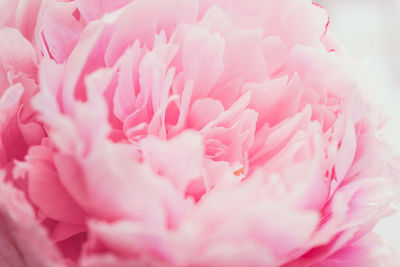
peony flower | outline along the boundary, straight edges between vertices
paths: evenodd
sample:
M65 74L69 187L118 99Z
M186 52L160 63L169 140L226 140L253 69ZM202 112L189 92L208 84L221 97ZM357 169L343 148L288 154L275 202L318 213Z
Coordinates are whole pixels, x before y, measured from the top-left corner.
M390 149L378 135L384 124L372 106L363 100L359 79L353 72L357 65L330 33L328 13L321 7L307 0L200 1L194 0L136 0L6 1L1 2L7 9L0 25L0 132L1 136L0 223L0 262L2 266L192 266L285 266L394 266L395 260L386 246L371 230L378 220L390 213L397 194L398 164ZM36 8L26 9L28 3Z

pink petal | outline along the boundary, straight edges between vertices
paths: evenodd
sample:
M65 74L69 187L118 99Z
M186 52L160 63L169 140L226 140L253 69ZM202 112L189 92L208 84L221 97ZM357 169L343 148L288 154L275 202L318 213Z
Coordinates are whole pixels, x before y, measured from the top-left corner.
M195 99L208 96L211 90L218 80L225 66L222 60L225 44L224 39L218 34L212 34L208 31L194 26L186 35L183 45L183 67L185 74L185 78L188 80L194 80L194 87L192 97L192 99Z
M196 17L196 12L195 1L190 1L184 4L181 2L175 0L166 2L167 1L153 0L149 1L145 0L138 0L133 2L126 7L116 23L116 27L114 32L110 39L110 43L105 54L105 58L109 65L113 65L129 45L133 44L136 40L140 40L142 45L146 43L148 47L153 47L155 34L159 32L162 28L166 33L168 37L174 29L174 25L178 25L185 22L192 22Z
M131 257L148 255L156 259L164 260L168 260L171 248L168 245L166 241L166 233L161 229L154 228L150 225L146 225L129 221L121 221L111 224L92 221L90 224L90 230L93 238L99 243L106 246L117 255L125 257Z
M84 222L85 214L70 196L63 186L60 182L57 172L53 163L46 158L50 157L51 158L50 149L45 147L36 146L31 148L29 153L26 158L27 169L28 177L28 190L30 199L50 218L69 223L79 224ZM57 201L52 201L57 198Z
M193 129L200 130L207 124L212 120L220 115L224 110L224 108L220 101L210 98L203 98L195 101L192 105L188 115L188 127Z
M101 21L96 22L89 25L85 29L81 37L82 41L77 44L71 54L66 63L64 75L69 78L63 81L63 89L62 94L63 106L66 112L73 113L73 101L76 95L82 98L86 97L86 93L82 87L79 83L83 71L89 72L91 68L95 68L98 63L93 61L89 62L89 66L86 66L90 57L91 52L99 40L105 26Z
M272 36L266 38L262 40L261 47L264 56L267 64L270 76L272 76L278 72L284 65L289 56L289 50L286 44L277 36Z
M135 43L124 55L121 60L122 60L120 70L118 86L115 93L114 98L114 115L122 121L130 114L134 112L136 100L136 93L139 89L138 78L138 74L137 76L140 61L142 56L142 50L140 47L138 42Z
M0 262L6 266L59 267L66 266L53 244L47 236L44 230L38 223L35 218L34 211L25 198L22 192L17 191L13 186L4 182L2 177L0 189L0 222L1 227L0 236Z
M48 53L50 57L53 57L59 63L63 63L65 62L78 41L83 30L83 26L74 18L73 13L76 8L75 4L62 2L54 2L49 4L44 11L44 16L40 18L43 19L43 24L41 33L42 43L42 51L47 49L46 54Z
M37 73L36 60L34 50L30 42L24 38L22 34L17 30L13 28L2 28L0 31L0 72L3 68L6 72L11 71L15 73L24 72L29 78L35 78Z
M168 141L164 141L150 136L140 142L140 146L143 151L144 158L149 161L153 169L159 174L166 177L176 186L179 191L183 193L191 180L198 178L201 174L202 164L204 153L203 141L200 135L190 132L185 132Z
M77 3L78 6L80 11L86 19L88 21L89 21L101 18L105 13L111 12L116 10L124 6L133 0L116 0L111 1L107 0L78 0Z

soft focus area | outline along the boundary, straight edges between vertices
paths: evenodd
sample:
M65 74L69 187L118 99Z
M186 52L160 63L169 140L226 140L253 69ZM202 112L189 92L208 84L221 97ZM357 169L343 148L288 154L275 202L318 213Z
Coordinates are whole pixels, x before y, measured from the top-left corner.
M349 51L359 57L363 70L367 73L370 80L365 81L369 90L369 97L380 103L385 112L392 118L388 124L387 133L393 144L399 144L400 126L400 120L398 116L400 113L400 107L399 103L400 97L400 54L399 50L400 44L400 1L396 0L321 0L315 1L327 8L330 14L330 28L332 31ZM397 215L384 219L376 226L375 231L384 237L388 243L400 250L400 213L395 214Z
M0 267L324 267L400 267L400 247L397 218L380 220L394 213L400 198L400 152L398 113L396 55L395 3L336 1L315 2L308 0L0 0Z

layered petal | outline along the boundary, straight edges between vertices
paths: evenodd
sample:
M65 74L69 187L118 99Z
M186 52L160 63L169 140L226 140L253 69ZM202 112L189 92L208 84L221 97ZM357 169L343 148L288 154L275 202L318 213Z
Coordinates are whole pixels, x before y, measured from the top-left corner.
M377 221L392 212L398 188L399 165L389 146L377 135L383 125L375 110L363 100L355 62L339 44L328 29L329 17L322 7L307 0L204 0L74 0L0 1L0 173L5 176L0 181L0 266L189 266L193 267L258 266L393 266L379 240L370 233Z

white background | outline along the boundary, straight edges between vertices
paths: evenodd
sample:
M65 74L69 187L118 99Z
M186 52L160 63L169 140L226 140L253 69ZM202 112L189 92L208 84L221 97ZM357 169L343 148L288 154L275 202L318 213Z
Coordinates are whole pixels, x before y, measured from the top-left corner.
M368 85L365 89L368 96L383 107L384 111L391 117L387 130L388 140L395 146L400 148L400 0L315 0L326 8L330 14L330 29L347 49L353 54L361 59L366 84ZM400 212L392 216L384 219L375 227L375 231L381 235L385 241L394 247L400 253Z

